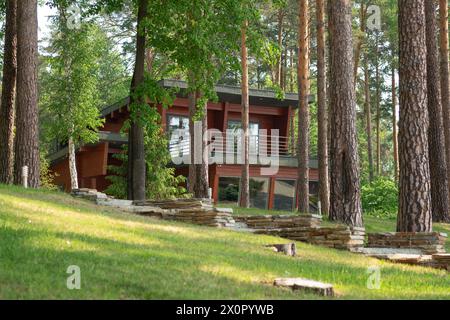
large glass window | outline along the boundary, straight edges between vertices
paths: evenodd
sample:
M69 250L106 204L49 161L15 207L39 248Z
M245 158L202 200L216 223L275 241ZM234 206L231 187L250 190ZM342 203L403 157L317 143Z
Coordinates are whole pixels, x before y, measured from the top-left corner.
M232 204L237 205L239 201L240 193L240 177L219 177L219 202L223 204ZM268 205L269 179L263 178L251 178L249 186L250 192L250 206L254 208L267 209Z
M234 177L220 177L219 180L219 202L227 204L238 204L239 196L240 182L240 178Z
M269 178L251 178L249 187L250 191L250 203L251 207L255 208L266 209L268 208L268 204L269 182Z
M294 209L296 181L294 180L287 180L277 179L275 182L274 198L273 209L278 210L292 211Z
M314 213L318 212L319 192L319 182L317 181L311 181L309 182L310 202L310 211Z

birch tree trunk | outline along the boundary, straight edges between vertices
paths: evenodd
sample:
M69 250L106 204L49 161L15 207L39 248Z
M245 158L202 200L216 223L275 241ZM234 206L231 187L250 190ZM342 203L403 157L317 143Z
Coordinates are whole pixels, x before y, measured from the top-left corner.
M69 156L69 169L71 181L71 190L77 189L79 188L78 183L78 176L76 162L76 151L74 142L72 137L70 137L68 142Z
M196 112L197 99L195 92L190 92L188 96L188 100L189 106L188 104L189 114L189 124L190 146L190 159L188 179L188 189L189 193L193 195L195 192L196 177L195 162L195 158L194 154L195 150L195 135L194 120Z
M202 152L200 162L201 163L195 164L195 175L194 196L196 198L208 198L209 194L209 172L207 148L207 104L205 101L205 104L201 106L200 112L202 113L201 126L201 150ZM197 92L197 96L201 96L201 92Z

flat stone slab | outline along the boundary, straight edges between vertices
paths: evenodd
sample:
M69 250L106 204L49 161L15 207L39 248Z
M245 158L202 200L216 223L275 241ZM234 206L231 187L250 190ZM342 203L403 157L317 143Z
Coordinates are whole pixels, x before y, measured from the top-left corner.
M371 256L384 255L406 254L420 255L423 254L421 250L417 249L393 248L372 248L368 247L370 248L359 248L353 251L355 252Z
M432 255L433 259L434 260L440 263L447 264L445 265L450 265L450 254L448 253L444 254L436 254Z
M323 296L332 297L334 296L334 292L333 285L329 284L307 279L299 278L278 278L274 280L274 285L278 287L284 287L300 291L307 293L311 293L316 294Z
M133 205L133 201L128 200L110 199L97 199L97 204L104 206L116 207L118 208L125 207L129 207Z
M231 208L217 208L217 206L214 210L217 212L224 213L233 214L233 209Z

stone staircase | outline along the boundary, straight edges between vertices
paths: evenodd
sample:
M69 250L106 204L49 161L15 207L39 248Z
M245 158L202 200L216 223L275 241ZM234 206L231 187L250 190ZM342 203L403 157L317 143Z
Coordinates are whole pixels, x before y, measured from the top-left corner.
M392 262L410 264L450 270L450 255L445 253L444 245L447 235L440 233L381 233L368 235L368 247L364 247L365 229L341 225L321 227L322 219L319 215L272 215L250 216L233 216L233 209L215 208L209 199L179 199L159 201L132 201L115 199L93 189L77 189L72 192L72 196L95 202L99 205L118 209L127 213L151 217L164 220L176 221L212 227L276 236L283 238L337 249L341 249Z

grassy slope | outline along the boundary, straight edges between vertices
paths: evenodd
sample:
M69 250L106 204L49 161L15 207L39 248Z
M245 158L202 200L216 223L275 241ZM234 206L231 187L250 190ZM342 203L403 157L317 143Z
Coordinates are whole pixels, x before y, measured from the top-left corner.
M131 299L281 299L316 298L273 287L271 283L275 277L303 277L333 283L341 298L433 298L450 299L450 280L448 274L442 271L418 267L391 264L344 252L298 243L298 258L289 258L266 249L263 245L283 241L276 238L161 221L140 217L122 214L113 210L102 210L87 202L75 200L61 193L41 192L0 186L0 299L31 298L63 298L78 299L82 298ZM67 268L71 265L80 265L82 276L82 290L71 291L66 288ZM366 288L367 266L380 265L382 285L380 290L370 290Z

